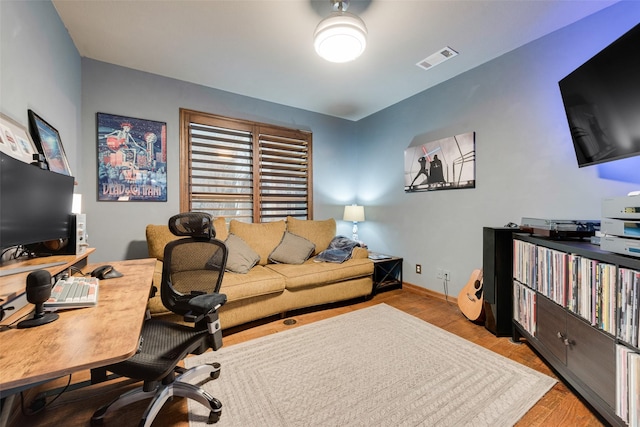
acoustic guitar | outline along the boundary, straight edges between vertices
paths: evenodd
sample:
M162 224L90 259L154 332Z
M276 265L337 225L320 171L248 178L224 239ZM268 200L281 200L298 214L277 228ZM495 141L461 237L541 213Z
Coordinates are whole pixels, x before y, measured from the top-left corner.
M484 321L483 283L483 272L481 269L477 269L472 272L469 280L460 292L457 299L458 305L463 315L473 322Z

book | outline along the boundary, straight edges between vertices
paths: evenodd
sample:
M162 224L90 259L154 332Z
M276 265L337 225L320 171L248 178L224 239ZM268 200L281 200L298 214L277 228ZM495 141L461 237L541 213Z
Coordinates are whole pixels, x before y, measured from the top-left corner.
M368 257L368 258L372 260L376 260L391 259L391 256L383 254L375 253L370 253Z

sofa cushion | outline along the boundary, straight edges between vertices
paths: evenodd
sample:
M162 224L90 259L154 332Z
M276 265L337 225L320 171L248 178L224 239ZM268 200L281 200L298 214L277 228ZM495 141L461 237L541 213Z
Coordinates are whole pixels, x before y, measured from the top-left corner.
M370 259L351 259L341 264L329 263L320 263L314 262L312 258L301 265L281 264L271 264L265 267L282 275L285 279L285 285L288 290L293 290L322 285L361 277L372 276L374 264Z
M297 264L301 264L309 258L315 249L315 245L311 242L303 237L287 232L285 232L280 243L269 256L269 260L276 263Z
M146 226L146 237L149 255L150 257L158 259L159 261L163 261L165 244L175 240L182 238L171 233L167 225L158 225L150 224Z
M235 220L231 220L229 226L229 233L234 234L242 239L254 250L259 254L260 258L259 265L266 265L268 262L268 258L271 253L278 245L282 239L286 226L284 220L265 223L246 223Z
M227 226L226 221L224 217L216 217L213 222L215 233L216 233L215 238L222 241L225 241L229 235Z
M336 234L336 224L335 219L331 218L326 220L302 220L289 216L287 218L287 230L291 233L305 238L315 244L315 249L312 255L316 255L326 249L333 238Z
M239 274L231 272L226 272L223 279L220 292L226 294L228 302L246 299L259 296L283 292L285 288L285 282L282 276L262 266L255 266L246 274Z
M228 251L226 270L229 271L241 274L247 274L251 268L255 266L261 258L243 239L232 233L230 233L225 241Z

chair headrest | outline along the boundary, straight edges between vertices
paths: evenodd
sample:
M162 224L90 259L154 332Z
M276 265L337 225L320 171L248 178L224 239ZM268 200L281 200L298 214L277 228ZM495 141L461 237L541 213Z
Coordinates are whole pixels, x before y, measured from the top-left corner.
M168 222L168 227L173 234L177 236L189 236L194 238L209 239L215 236L215 230L213 226L212 218L210 214L199 212L188 212L175 215L170 218Z

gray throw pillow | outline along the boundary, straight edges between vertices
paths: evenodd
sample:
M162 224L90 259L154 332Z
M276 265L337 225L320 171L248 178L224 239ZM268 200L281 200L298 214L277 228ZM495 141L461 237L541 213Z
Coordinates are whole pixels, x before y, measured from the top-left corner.
M249 272L249 270L259 262L260 258L259 254L252 249L242 238L230 233L225 242L228 249L228 255L226 267L226 270L236 273L245 274Z
M315 249L315 244L308 240L300 236L287 232L285 232L281 241L277 247L273 250L269 256L269 260L275 263L294 264L301 264L309 258Z

